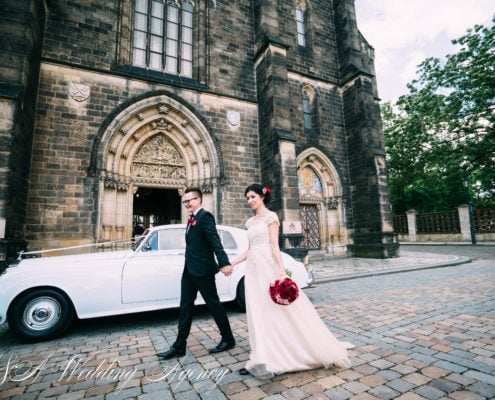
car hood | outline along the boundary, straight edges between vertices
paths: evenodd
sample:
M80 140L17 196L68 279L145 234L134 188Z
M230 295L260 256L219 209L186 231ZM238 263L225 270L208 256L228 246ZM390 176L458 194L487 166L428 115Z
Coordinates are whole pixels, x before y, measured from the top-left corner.
M44 265L66 264L68 268L75 263L88 262L88 263L104 261L108 261L116 259L121 259L125 258L129 255L135 253L131 250L118 250L120 251L115 251L92 253L84 253L71 255L53 256L48 256L36 258L30 258L21 260L17 267L28 268Z

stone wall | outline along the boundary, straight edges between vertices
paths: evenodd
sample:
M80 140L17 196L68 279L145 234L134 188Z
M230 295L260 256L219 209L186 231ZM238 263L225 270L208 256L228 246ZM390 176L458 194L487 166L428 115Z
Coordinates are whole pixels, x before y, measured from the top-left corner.
M299 211L298 168L302 165L313 169L321 178L325 193L321 199L313 199L318 209L321 243L341 249L348 245L352 253L379 256L394 256L393 234L390 230L387 179L372 50L357 30L353 0L315 0L305 5L307 47L297 46L294 1L195 1L194 62L192 79L132 66L132 0L74 2L67 0L54 0L46 3L30 1L36 15L31 20L20 14L12 14L18 35L29 25L31 41L22 50L24 76L19 81L16 76L5 76L4 92L21 87L29 88L30 97L21 103L22 94L2 96L2 112L10 115L0 133L3 138L2 149L14 163L0 167L0 184L3 188L0 206L10 237L29 241L31 249L101 241L102 210L109 211L115 204L119 235L127 236L131 229L133 180L131 159L138 150L138 143L156 133L171 139L193 165L187 165L188 179L180 181L160 181L159 187L179 191L187 184L208 182L208 203L220 223L242 227L251 213L244 199L244 187L254 182L261 182L274 188L272 208L278 214L283 226L291 226L294 232L281 232L294 247L302 236ZM305 87L312 92L318 123L313 131L305 131L303 123L302 94ZM7 197L14 189L18 198ZM18 142L7 142L9 137L16 137ZM14 53L13 49L7 49L4 55ZM146 184L154 185L152 177ZM127 126L137 131L127 132ZM115 202L111 197L115 187Z
M24 247L24 224L26 219L27 197L30 175L32 141L42 41L45 27L46 5L44 1L15 1L7 0L2 3L3 14L0 20L0 179L0 258L11 258L19 248Z

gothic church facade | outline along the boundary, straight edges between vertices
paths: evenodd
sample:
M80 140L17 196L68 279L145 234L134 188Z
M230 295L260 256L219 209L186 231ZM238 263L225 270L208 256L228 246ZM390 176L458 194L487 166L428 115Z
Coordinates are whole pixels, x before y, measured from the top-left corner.
M6 0L0 25L1 44L0 53L0 258L8 258L20 248L40 249L129 239L135 222L147 226L185 222L187 218L179 200L186 186L200 186L205 194L203 205L214 213L218 223L241 227L252 213L243 197L246 185L259 181L272 189L270 208L279 215L282 249L319 249L331 254L376 257L395 257L399 252L392 225L382 129L374 69L373 50L357 29L354 0Z

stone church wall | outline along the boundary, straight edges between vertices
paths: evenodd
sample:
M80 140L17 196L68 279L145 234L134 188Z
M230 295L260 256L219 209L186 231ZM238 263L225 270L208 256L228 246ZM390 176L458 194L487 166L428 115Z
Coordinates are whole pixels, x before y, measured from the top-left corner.
M370 253L381 256L384 231L389 236L391 219L372 51L357 29L352 0L326 0L298 1L304 6L307 46L298 46L294 19L296 2L271 0L195 1L194 30L193 79L132 66L131 52L133 0L91 1L50 0L37 13L39 28L24 55L33 69L25 82L16 82L15 77L5 77L5 81L30 89L29 107L0 132L3 141L12 132L20 132L17 143L1 147L15 162L0 170L0 186L8 193L22 185L20 203L2 193L0 200L0 218L7 219L7 227L19 226L9 236L27 240L31 249L95 242L102 239L102 209L109 211L111 201L109 185L115 185L121 208L108 218L120 219L119 236L130 234L129 201L132 207L132 175L108 164L119 154L121 165L130 166L133 152L121 152L112 143L130 146L153 128L165 136L167 127L182 132L184 154L193 147L199 148L192 169L201 167L204 180L213 185L208 200L219 223L242 227L251 213L244 198L244 189L248 184L261 181L274 189L272 207L281 219L285 242L301 236L299 214L298 169L307 167L316 173L324 187L320 198L306 200L307 205L316 207L321 249L342 249L348 244L372 242ZM138 126L140 117L136 104L147 105L142 110L164 115L163 121L157 119L141 125L139 134L126 135L125 126ZM303 92L310 98L314 127L306 130L303 121ZM175 107L172 114L189 120L166 120L171 103ZM20 181L8 178L17 171L17 165L22 165ZM2 109L7 87L0 82ZM161 188L181 190L180 185L168 186L162 182ZM18 15L17 30L22 31L22 16ZM233 115L240 116L237 124L227 118ZM187 183L195 183L198 178L191 174ZM15 98L10 98L10 107L17 107ZM42 2L31 0L33 6ZM192 121L198 126L189 128Z

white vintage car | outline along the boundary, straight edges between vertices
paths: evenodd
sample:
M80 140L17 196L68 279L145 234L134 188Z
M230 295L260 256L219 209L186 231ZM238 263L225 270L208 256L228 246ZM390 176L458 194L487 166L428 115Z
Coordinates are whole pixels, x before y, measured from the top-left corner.
M38 252L38 258L23 258L27 256L33 256L33 252L22 255L0 275L0 323L8 322L10 329L24 340L37 341L50 339L60 335L68 328L75 317L84 319L178 307L180 298L180 279L184 264L185 225L164 225L148 229L128 250L112 251L56 256L45 256L46 252ZM218 272L216 280L219 295L222 302L235 301L244 311L244 280L245 262L235 267L234 273L229 278ZM248 247L246 231L232 227L218 225L217 229L230 260ZM286 253L282 253L285 266L291 273L292 278L302 289L311 283L311 276L302 263L297 261ZM199 295L196 304L205 304Z

